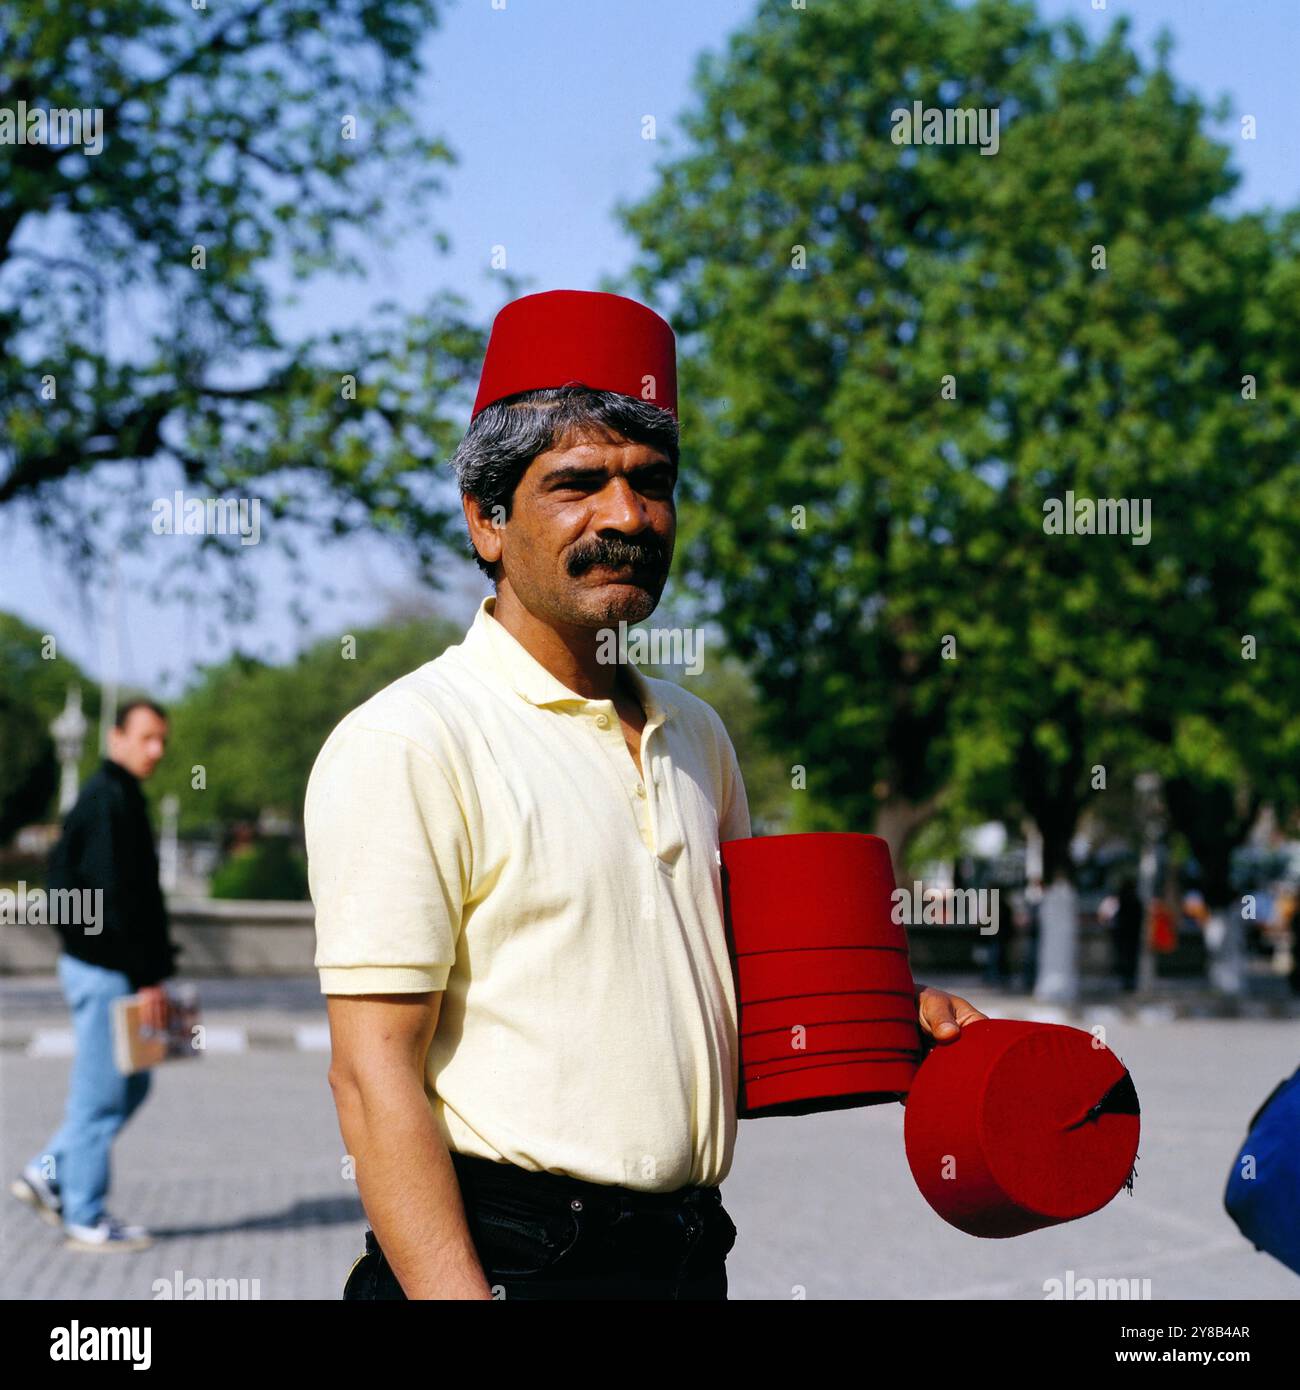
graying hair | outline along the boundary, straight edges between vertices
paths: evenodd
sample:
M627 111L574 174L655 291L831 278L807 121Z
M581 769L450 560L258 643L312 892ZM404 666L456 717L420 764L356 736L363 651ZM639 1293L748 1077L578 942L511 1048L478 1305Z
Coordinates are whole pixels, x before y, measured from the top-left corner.
M489 404L475 417L449 462L463 495L471 496L485 512L491 513L500 505L503 518L508 519L515 488L529 465L539 455L556 447L571 432L586 430L616 433L628 440L658 448L677 466L679 461L679 429L676 419L662 407L622 394L577 385L525 391ZM470 541L468 552L478 566L496 582L498 565L485 561Z

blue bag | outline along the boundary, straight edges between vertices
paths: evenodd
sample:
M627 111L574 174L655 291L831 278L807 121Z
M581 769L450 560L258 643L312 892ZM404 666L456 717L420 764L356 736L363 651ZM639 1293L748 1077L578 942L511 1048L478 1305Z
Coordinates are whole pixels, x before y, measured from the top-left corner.
M1300 1275L1300 1068L1292 1076L1278 1085L1251 1119L1248 1134L1230 1173L1224 1197L1225 1208L1240 1230L1257 1248L1266 1252ZM1243 1176L1248 1160L1253 1160L1254 1177Z

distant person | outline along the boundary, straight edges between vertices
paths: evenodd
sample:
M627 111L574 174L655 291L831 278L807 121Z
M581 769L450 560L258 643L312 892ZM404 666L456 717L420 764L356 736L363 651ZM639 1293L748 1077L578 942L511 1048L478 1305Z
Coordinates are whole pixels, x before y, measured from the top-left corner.
M1023 892L1024 915L1022 952L1020 970L1020 988L1023 993L1032 993L1037 977L1038 952L1041 923L1041 905L1044 894L1041 878L1034 877L1029 880Z
M995 913L994 925L996 929L987 936L982 938L981 943L985 948L983 979L984 983L992 988L1001 989L1005 987L1008 981L1008 948L1007 941L1008 933L1001 922L997 922ZM1002 897L1010 897L1006 888L994 888L993 892Z
M1300 900L1295 889L1291 888L1284 895L1279 909L1285 932L1290 943L1290 954L1291 964L1288 978L1290 989L1293 994L1300 995Z
M1151 920L1150 935L1152 950L1161 954L1172 954L1177 950L1178 944L1177 928L1168 906L1162 898L1154 898L1151 904L1150 911Z
M1119 976L1121 988L1130 993L1136 990L1144 913L1142 901L1137 890L1136 879L1130 874L1123 878L1118 891L1116 908L1111 922L1112 948L1115 972Z
M49 890L102 890L102 916L94 924L98 931L63 921L56 923L63 944L57 971L73 1018L76 1047L63 1125L9 1189L50 1224L62 1224L67 1249L109 1252L144 1249L153 1242L146 1229L121 1223L106 1213L112 1140L149 1092L151 1074L147 1069L125 1077L115 1067L112 1037L112 1001L134 993L141 995L143 1023L158 1030L166 1026L168 1003L163 981L175 972L152 832L140 783L151 775L165 752L168 725L164 711L149 701L134 701L123 706L109 732L108 757L86 784L65 822L49 866Z

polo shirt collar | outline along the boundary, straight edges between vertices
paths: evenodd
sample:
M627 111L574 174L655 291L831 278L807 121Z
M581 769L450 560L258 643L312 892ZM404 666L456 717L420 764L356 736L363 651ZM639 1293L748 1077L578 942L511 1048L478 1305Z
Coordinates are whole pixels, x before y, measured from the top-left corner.
M539 707L568 703L585 706L602 706L610 702L589 699L568 688L531 655L523 645L493 616L497 596L488 594L482 601L462 646L471 657L485 659L521 698ZM630 661L625 664L625 670L647 717L647 724L665 721L674 713L676 706L656 695L636 666Z

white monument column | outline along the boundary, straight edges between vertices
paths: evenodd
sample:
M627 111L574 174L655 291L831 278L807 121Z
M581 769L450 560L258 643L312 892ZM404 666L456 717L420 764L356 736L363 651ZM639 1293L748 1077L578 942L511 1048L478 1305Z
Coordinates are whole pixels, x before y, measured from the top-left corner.
M166 893L174 893L177 887L179 868L178 823L179 797L174 793L167 793L161 801L160 870L160 883Z
M64 708L52 723L50 729L55 740L57 753L61 766L61 774L58 813L61 819L75 804L79 790L78 767L88 727L87 721L82 711L80 686L74 685L69 687Z
M1034 998L1040 1002L1073 1003L1079 998L1077 893L1067 878L1059 877L1046 887L1041 901L1038 967Z

